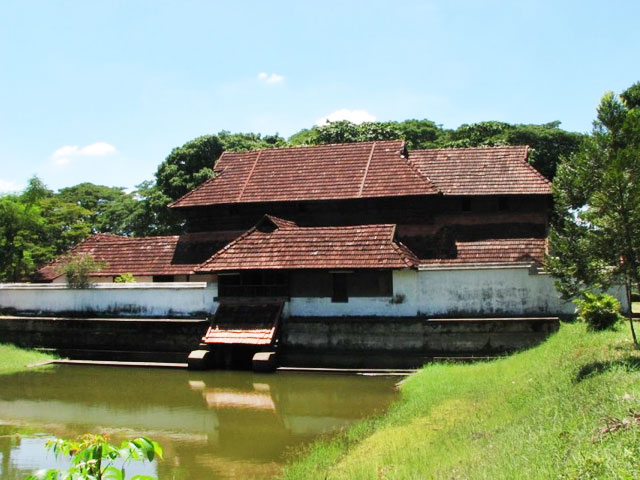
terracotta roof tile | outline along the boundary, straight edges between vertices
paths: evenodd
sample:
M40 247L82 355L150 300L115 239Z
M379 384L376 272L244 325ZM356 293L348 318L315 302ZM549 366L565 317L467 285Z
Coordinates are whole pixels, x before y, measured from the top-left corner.
M417 266L417 259L410 250L400 243L394 240L395 225L369 225L330 227L300 227L293 223L267 215L254 227L211 257L196 270L200 272L205 272L256 269L310 269L345 268L408 268Z
M455 264L511 263L520 262L531 262L542 263L547 241L543 238L509 238L507 239L494 239L474 241L455 241L457 253L455 258L439 259L421 259L419 264L424 265Z
M267 304L220 304L213 319L213 324L202 339L204 343L211 344L269 345L273 342L278 326L279 319L284 305L280 302Z
M139 237L128 237L105 234L94 235L76 246L70 253L75 254L90 254L108 265L98 273L102 276L114 276L126 273L137 275L170 275L193 274L196 267L229 242L238 236L238 232L212 232L210 233L195 233L171 236ZM59 258L37 271L36 281L50 281L61 275L58 269L63 259Z
M340 199L434 194L438 192L431 184L403 155L405 149L403 141L380 141L374 142L350 143L304 147L280 148L249 152L224 152L214 167L215 176L170 205L176 207L253 202L263 202Z
M445 195L492 195L525 194L551 194L551 183L527 162L528 146L504 146L500 147L459 148L419 150L410 151L409 161Z

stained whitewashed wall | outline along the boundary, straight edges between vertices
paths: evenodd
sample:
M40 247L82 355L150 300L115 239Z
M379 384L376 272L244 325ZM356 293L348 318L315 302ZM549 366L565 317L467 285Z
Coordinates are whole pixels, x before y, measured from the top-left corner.
M432 317L541 316L571 315L575 309L574 304L561 299L554 287L552 278L548 274L536 272L525 266L512 267L442 268L427 270L398 270L393 272L393 297L350 297L346 303L333 303L329 297L292 297L285 307L284 316L299 317L387 316L394 317L426 316ZM63 312L92 312L133 316L190 316L202 312L215 312L217 305L217 282L96 284L91 288L82 290L70 289L60 284L0 284L0 310L37 314ZM615 288L611 291L627 309L626 297L622 288Z
M393 272L393 297L351 298L345 303L332 303L331 298L292 298L287 313L291 316L412 316L421 315L433 317L515 316L546 316L569 315L575 312L575 304L561 299L554 286L552 277L545 273L541 273L524 266L503 267L443 268L427 270L398 270ZM613 288L610 292L618 298L626 310L627 303L623 288Z
M0 309L5 313L17 312L42 315L62 313L101 314L146 317L187 317L215 311L216 305L213 298L217 296L217 283L186 282L182 283L140 283L118 284L109 283L95 284L89 289L73 289L61 284L0 284Z

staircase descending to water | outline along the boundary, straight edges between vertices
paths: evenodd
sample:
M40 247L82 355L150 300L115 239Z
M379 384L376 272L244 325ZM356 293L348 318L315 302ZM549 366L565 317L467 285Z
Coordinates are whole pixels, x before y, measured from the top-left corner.
M251 369L262 372L274 371L277 367L277 360L280 322L284 305L283 301L271 302L263 301L249 302L245 300L241 303L231 302L224 302L219 305L208 329L198 349L191 352L188 359L189 368L199 370L219 368L230 368Z

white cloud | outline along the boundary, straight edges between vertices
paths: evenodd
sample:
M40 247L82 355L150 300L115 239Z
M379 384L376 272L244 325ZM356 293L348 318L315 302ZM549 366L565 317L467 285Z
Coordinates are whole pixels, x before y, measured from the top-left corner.
M279 84L284 82L285 77L281 75L274 73L269 74L265 72L260 72L257 77L259 80L264 82L268 84Z
M328 115L317 120L316 125L321 126L329 122L333 122L343 120L347 120L355 124L360 124L364 122L374 122L377 118L365 110L357 110L341 109L331 113Z
M118 150L112 145L105 142L96 142L85 146L71 145L66 145L57 149L52 153L51 158L54 164L58 166L63 166L71 163L72 158L93 157L109 155L116 152Z
M15 182L13 181L9 181L1 179L0 180L0 192L17 192L23 189L23 187Z

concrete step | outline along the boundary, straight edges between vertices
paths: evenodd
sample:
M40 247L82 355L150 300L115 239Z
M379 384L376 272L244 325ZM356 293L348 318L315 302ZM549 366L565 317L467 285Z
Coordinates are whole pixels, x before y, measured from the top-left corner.
M187 363L188 352L145 351L102 350L74 349L41 349L37 350L48 353L52 353L61 357L76 360L112 361L127 362L142 362L165 363Z

